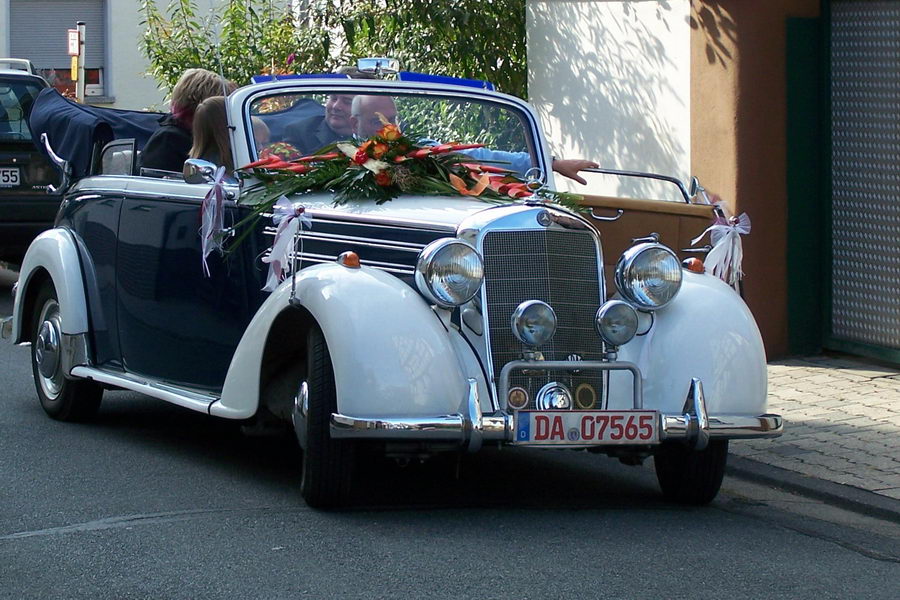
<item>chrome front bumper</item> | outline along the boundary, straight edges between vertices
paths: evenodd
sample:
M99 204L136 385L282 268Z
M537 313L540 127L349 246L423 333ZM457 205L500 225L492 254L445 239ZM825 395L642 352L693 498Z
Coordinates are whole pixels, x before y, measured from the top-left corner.
M492 415L482 415L476 381L469 378L469 394L459 413L432 417L405 418L401 417L382 418L351 416L333 413L331 417L331 434L333 438L348 439L373 439L417 442L457 442L470 453L479 450L485 441L514 443L514 416L502 410ZM672 440L682 441L697 449L704 449L711 439L767 438L781 436L783 429L783 420L780 415L766 414L756 416L746 415L708 415L701 380L694 378L691 383L683 414L660 414L660 442ZM635 404L640 402L636 397Z

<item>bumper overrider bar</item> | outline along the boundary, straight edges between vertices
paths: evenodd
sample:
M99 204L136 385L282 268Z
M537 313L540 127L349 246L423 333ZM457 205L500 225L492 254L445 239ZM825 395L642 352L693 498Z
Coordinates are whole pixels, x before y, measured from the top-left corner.
M575 363L568 361L514 361L505 365L500 374L499 389L502 408L493 415L483 415L476 380L468 378L468 393L457 414L422 417L378 417L352 416L335 413L331 416L331 437L339 439L373 439L416 442L457 442L470 453L479 450L484 442L515 442L514 416L506 412L505 401L508 393L510 372L517 369L538 367L542 369L586 369L630 371L633 377L633 409L643 410L641 375L636 364L624 361L612 362L586 361ZM660 442L672 440L681 441L698 450L705 448L710 440L779 437L783 430L783 418L775 414L752 415L708 414L701 380L693 377L682 414L659 413Z

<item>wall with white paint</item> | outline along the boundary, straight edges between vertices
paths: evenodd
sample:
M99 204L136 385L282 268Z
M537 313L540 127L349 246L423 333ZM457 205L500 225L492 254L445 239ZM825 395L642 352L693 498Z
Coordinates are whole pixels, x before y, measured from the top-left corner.
M530 101L536 105L555 156L592 158L606 168L659 172L686 180L690 177L691 135L690 110L690 0L527 0L527 22ZM675 186L639 180L590 175L588 189L557 176L557 186L583 192L617 196L679 199Z

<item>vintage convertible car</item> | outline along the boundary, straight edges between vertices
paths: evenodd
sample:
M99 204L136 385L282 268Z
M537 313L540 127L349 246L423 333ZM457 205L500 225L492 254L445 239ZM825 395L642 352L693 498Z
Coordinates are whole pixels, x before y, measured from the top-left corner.
M82 420L97 412L103 388L129 389L220 418L243 420L248 429L292 425L303 451L302 494L311 507L330 507L346 503L360 451L419 458L441 452L475 452L487 445L588 449L635 465L652 455L664 495L677 502L708 503L717 493L724 474L729 439L780 436L783 419L766 411L766 363L755 320L737 293L717 277L684 269L678 256L649 230L616 232L621 220L567 209L540 192L552 188L551 157L530 105L474 82L401 74L397 81L310 77L274 80L242 87L227 99L234 165L246 165L276 151L291 164L291 123L322 117L328 98L338 95L391 98L403 130L419 139L485 144L481 152L429 142L424 146L470 159L476 176L482 165L531 166L530 185L501 200L510 187L491 184L495 196L483 197L466 183L439 194L417 192L423 181L398 181L410 171L391 170L399 195L385 202L334 182L291 197L312 221L291 238L293 272L268 292L266 257L278 229L271 223L272 203L260 213L260 189L301 191L285 174L265 180L265 160L238 180L216 178L215 165L189 159L184 174L141 172L134 140L112 140L79 167L58 159L72 178L54 228L38 236L26 254L15 296L14 313L2 329L16 343L31 343L34 380L41 405L53 419ZM216 190L221 192L226 253L211 252L204 262L200 233L201 211ZM693 205L688 189L681 204L670 202L677 220L691 217L704 228L711 207ZM613 256L603 240L643 236ZM584 204L624 211L642 203L634 200L623 207L594 198ZM49 139L57 154L91 156L91 148L63 149ZM339 168L364 167L358 156Z

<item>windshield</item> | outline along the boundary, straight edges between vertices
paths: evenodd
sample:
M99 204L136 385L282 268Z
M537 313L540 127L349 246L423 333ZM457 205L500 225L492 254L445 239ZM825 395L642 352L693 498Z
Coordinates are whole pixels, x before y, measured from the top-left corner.
M27 119L33 102L42 88L31 82L15 80L0 80L0 141L22 141L31 142L32 136L27 123Z
M386 123L396 123L406 136L423 145L456 143L467 144L483 144L484 148L463 150L482 162L494 163L522 174L536 164L529 130L524 117L516 109L484 100L416 94L379 94L351 95L343 90L339 93L283 93L257 98L250 107L255 155L274 153L287 160L312 154L337 142L350 141L356 144L371 137Z

